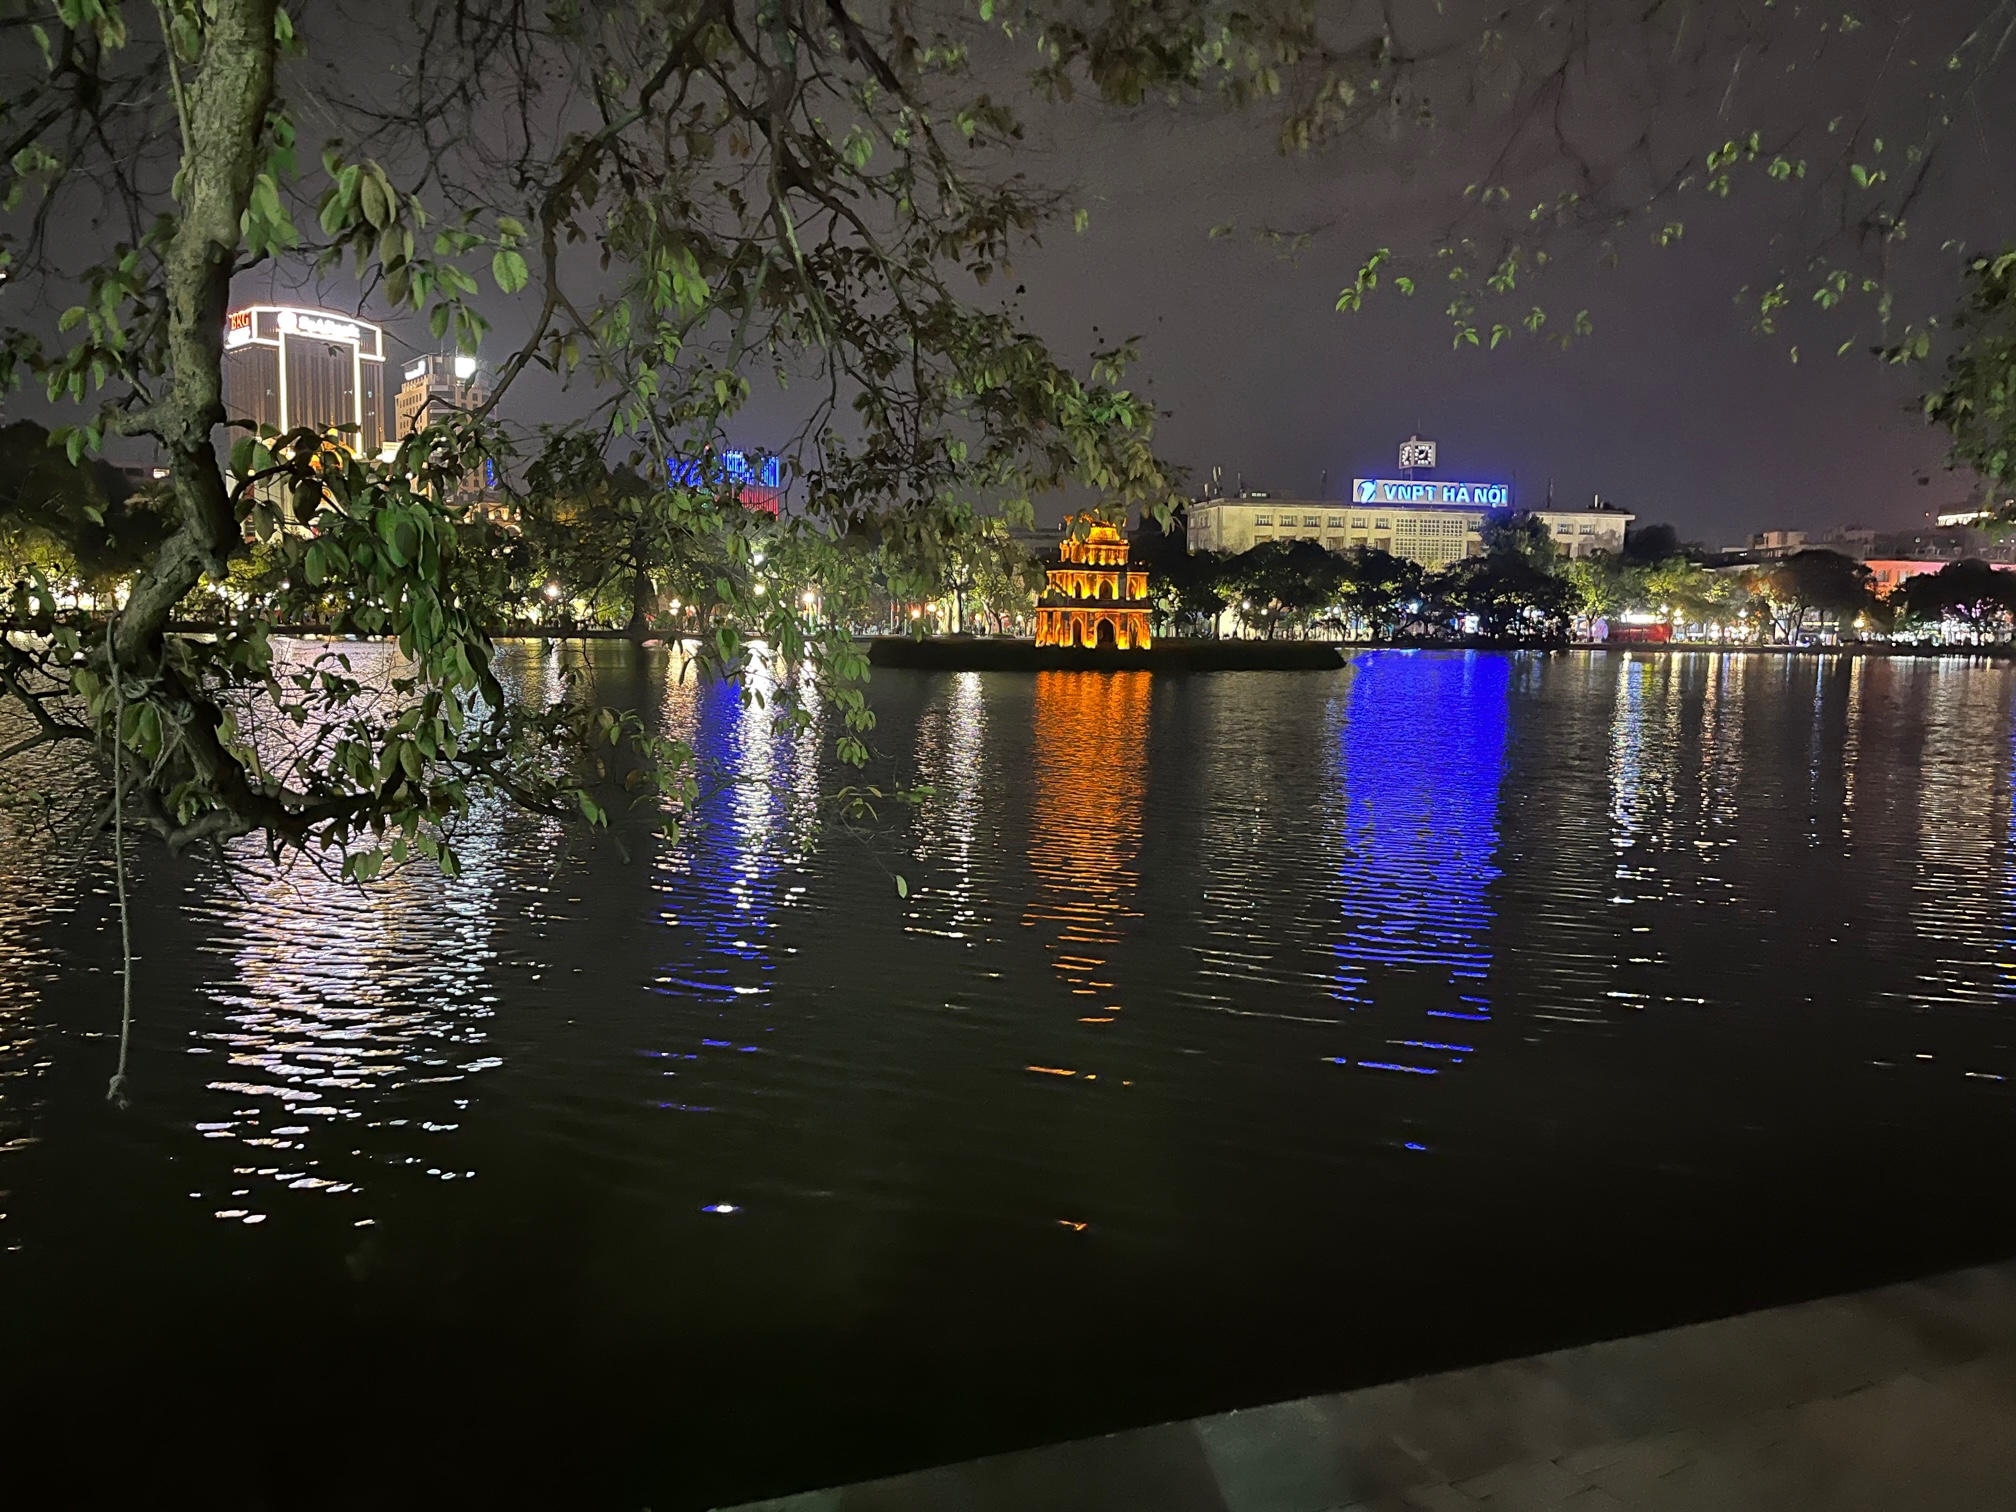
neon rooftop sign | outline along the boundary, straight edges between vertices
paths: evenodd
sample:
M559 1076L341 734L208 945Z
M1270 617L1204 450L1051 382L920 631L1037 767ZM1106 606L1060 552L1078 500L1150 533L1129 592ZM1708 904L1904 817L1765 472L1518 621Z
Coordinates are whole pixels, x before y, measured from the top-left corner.
M382 330L374 324L331 312L291 306L251 305L228 312L225 337L226 349L238 349L253 345L275 348L290 340L325 341L353 347L358 360L382 361L383 347Z
M1507 508L1511 503L1511 486L1500 483L1466 482L1437 482L1385 479L1354 479L1352 501L1357 504L1427 507L1464 507L1476 509Z

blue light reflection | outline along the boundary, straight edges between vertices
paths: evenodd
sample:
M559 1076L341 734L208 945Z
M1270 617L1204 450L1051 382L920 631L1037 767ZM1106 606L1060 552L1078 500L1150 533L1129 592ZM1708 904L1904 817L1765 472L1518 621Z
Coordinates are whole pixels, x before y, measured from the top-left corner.
M1336 735L1334 787L1341 795L1339 893L1344 929L1335 946L1334 996L1357 1007L1371 1003L1373 976L1388 971L1435 974L1460 990L1452 1003L1427 1009L1430 1017L1488 1019L1489 1003L1480 991L1492 958L1485 938L1493 916L1487 890L1498 879L1498 798L1505 762L1512 662L1503 657L1386 651L1358 658Z

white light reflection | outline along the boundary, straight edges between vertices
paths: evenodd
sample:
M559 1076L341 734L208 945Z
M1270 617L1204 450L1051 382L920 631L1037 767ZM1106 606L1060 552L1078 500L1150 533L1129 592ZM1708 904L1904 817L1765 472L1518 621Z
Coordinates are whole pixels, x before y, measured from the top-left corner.
M252 852L238 856L230 884L216 886L190 913L208 922L235 971L210 991L223 1014L205 1018L192 1047L222 1054L206 1087L229 1098L229 1117L199 1120L194 1132L286 1158L289 1166L241 1165L233 1173L306 1194L342 1196L363 1190L368 1178L351 1162L376 1158L404 1165L414 1145L452 1133L466 1078L502 1064L483 1050L497 998L490 981L496 908L507 886L504 863L505 812L494 802L472 812L455 839L462 875L450 880L425 864L408 867L364 889L343 883L304 861L278 869ZM404 1129L407 1149L358 1158L355 1125ZM361 675L383 675L395 655L386 646L358 645L344 648ZM299 647L293 653L304 660L322 648Z
M985 921L978 906L998 874L999 845L980 843L984 825L992 835L999 823L985 811L982 760L989 729L980 673L967 671L951 677L946 699L927 708L917 724L916 753L921 782L933 789L933 797L919 809L913 827L915 859L934 873L932 888L911 890L908 930L970 941Z

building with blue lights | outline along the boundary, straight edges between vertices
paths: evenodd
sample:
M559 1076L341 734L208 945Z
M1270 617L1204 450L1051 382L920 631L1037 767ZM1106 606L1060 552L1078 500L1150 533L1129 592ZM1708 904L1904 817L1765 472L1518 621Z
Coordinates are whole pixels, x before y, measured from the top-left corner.
M774 456L753 456L740 450L709 451L694 460L675 458L668 460L668 478L672 486L730 494L744 507L777 516L780 512L784 485L782 460Z

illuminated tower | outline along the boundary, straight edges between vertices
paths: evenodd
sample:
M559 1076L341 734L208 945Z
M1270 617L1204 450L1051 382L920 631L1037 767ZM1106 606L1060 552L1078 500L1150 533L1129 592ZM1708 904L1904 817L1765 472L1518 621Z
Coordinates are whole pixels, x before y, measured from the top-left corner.
M1067 521L1067 534L1061 546L1062 565L1048 570L1048 585L1037 610L1036 644L1040 646L1110 646L1120 649L1146 649L1151 640L1147 602L1147 572L1126 570L1130 546L1116 526L1086 514Z

